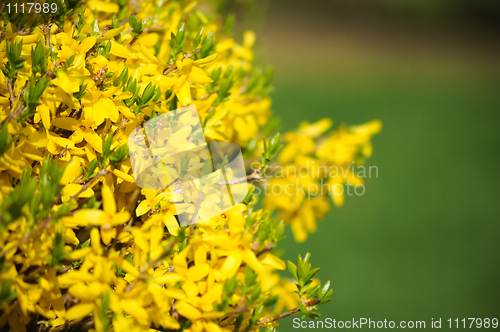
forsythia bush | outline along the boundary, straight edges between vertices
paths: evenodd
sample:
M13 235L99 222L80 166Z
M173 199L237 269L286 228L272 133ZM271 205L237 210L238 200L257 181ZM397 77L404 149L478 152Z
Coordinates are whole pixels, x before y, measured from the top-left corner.
M309 254L288 266L293 279L281 278L276 271L286 269L286 264L271 252L283 236L286 224L291 224L296 240L303 241L329 209L328 193L297 192L292 195L271 193L263 197L263 209L259 208L257 190L269 185L296 186L301 183L311 183L332 188L334 184L360 184L363 178L352 173L332 177L328 172L278 177L263 181L280 165L298 167L311 165L332 166L359 165L371 154L370 138L381 129L378 121L355 127L342 127L330 133L331 121L326 119L313 124L303 122L298 130L284 135L282 145L279 134L273 133L270 93L271 71L252 68L254 33L245 31L241 45L230 38L228 27L208 3L162 1L90 0L70 8L67 2L57 2L57 13L8 13L4 3L0 41L0 310L0 330L27 331L64 330L127 331L257 331L261 325L272 332L278 319L300 312L312 318L317 317L316 306L328 301L332 291L314 278L319 269L311 269ZM178 225L170 191L139 188L134 181L127 145L129 133L143 123L161 114L187 105L196 105L207 141L231 141L242 147L249 175L249 196L230 210L203 222L183 227ZM342 205L344 194L330 190L335 205ZM259 165L251 172L250 163Z

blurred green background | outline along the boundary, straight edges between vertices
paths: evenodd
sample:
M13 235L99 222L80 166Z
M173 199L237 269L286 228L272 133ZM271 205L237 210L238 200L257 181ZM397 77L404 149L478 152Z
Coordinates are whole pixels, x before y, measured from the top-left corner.
M258 29L260 62L273 64L275 71L274 111L283 119L283 131L293 129L303 120L315 121L325 117L333 118L336 127L342 123L359 124L379 117L383 123L383 131L373 139L375 153L366 165L378 165L379 177L367 179L365 196L348 197L343 208L334 208L306 243L296 244L289 230L283 245L286 251L284 258L296 261L297 255L312 252L312 266L320 268L319 279L332 281L333 301L320 308L321 319L353 320L363 317L375 320L425 320L429 329L431 319L443 318L443 329L448 318L500 318L500 211L499 198L500 96L500 2L496 1L346 1L271 2L266 9L266 15ZM280 331L293 331L292 318L281 320Z

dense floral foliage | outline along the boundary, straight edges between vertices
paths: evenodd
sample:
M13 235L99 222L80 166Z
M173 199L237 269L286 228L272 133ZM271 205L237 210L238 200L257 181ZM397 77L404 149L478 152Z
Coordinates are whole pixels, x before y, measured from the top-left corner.
M257 331L261 325L272 331L278 319L299 312L314 318L317 305L328 301L332 291L314 278L319 269L311 269L308 254L296 264L287 263L293 279L281 278L277 271L286 269L286 264L272 252L283 236L285 225L291 223L296 240L302 241L316 229L316 220L329 211L329 192L337 206L342 204L344 195L332 189L323 193L268 194L263 201L264 209L259 209L257 189L265 187L265 183L296 186L299 182L325 185L361 183L362 178L353 173L333 177L327 172L297 176L283 176L267 181L265 174L276 172L275 163L296 167L307 166L311 160L324 167L358 165L371 154L370 138L381 129L378 121L355 127L343 127L329 133L330 120L301 124L299 130L283 135L283 145L271 125L271 70L254 69L252 47L256 38L250 30L244 33L242 43L237 43L227 32L228 28L207 4L164 1L90 1L72 9L59 2L57 14L3 14L0 50L0 262L0 327L8 325L14 331L72 330L121 331ZM186 105L196 105L207 141L231 141L242 147L249 172L249 195L232 209L200 223L180 227L173 201L179 198L167 190L140 189L135 183L128 154L127 140L130 133L143 122Z

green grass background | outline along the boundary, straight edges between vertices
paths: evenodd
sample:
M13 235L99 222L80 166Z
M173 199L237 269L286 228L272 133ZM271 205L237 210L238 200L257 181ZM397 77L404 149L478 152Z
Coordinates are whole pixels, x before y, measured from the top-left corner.
M321 319L353 320L363 317L375 320L425 320L428 328L432 319L443 318L443 329L448 318L500 318L500 207L499 203L500 81L497 53L474 48L460 39L439 44L448 36L410 39L401 34L388 33L377 39L362 30L351 34L349 29L328 30L310 39L315 23L300 19L285 21L276 19L265 26L262 60L275 66L274 112L283 118L283 131L295 128L302 120L315 121L325 117L333 118L336 127L342 123L359 124L378 117L383 123L383 131L373 139L374 153L366 164L378 166L379 178L366 179L366 195L347 197L344 207L333 209L305 243L296 244L288 228L287 239L281 244L285 251L284 259L296 261L297 255L311 252L313 266L322 268L318 276L322 281L330 280L334 291L331 302L320 307ZM293 331L292 318L281 320L279 331ZM275 10L268 17L277 18L280 13Z

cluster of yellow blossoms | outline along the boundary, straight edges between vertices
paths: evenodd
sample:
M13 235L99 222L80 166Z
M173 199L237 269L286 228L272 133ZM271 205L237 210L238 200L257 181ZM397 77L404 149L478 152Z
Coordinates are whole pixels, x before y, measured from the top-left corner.
M265 197L265 210L257 210L254 184L249 184L249 196L230 210L197 224L181 227L174 204L178 195L167 190L141 189L135 183L127 145L129 134L147 120L184 106L196 105L207 141L235 142L242 147L248 166L262 154L258 169L248 177L260 179L281 146L276 135L268 144L261 131L271 117L270 72L252 68L254 33L246 32L240 45L220 30L219 17L207 17L195 2L151 1L130 2L89 0L78 8L68 8L67 2L57 2L57 14L3 14L0 41L0 261L0 327L9 326L12 331L50 330L141 331L183 330L187 332L258 331L260 325L272 330L276 319L300 311L314 319L316 305L327 302L332 290L313 279L318 269L311 269L308 256L288 265L294 280L281 278L276 271L286 269L286 264L271 252L284 233L284 222L290 222L298 240L315 230L315 220L329 210L324 196L318 196L308 200L302 195ZM303 165L309 157L328 165L343 165L371 154L369 139L380 129L378 122L358 127L342 128L329 135L323 135L331 124L324 120L314 125L302 124L298 131L284 135L285 146L277 159L279 163ZM329 176L308 177L312 182ZM279 219L273 217L272 210L278 210Z
M324 119L312 124L305 122L301 123L298 130L288 133L284 137L285 146L278 157L278 166L271 168L269 186L264 201L266 209L277 210L279 218L290 222L296 240L302 242L306 240L309 233L317 230L316 220L322 218L330 209L329 199L325 196L330 195L334 204L339 207L343 205L346 194L345 185L355 187L363 185L363 179L371 174L364 169L356 170L356 166L363 168L364 159L370 157L372 153L371 137L381 130L381 123L378 119L359 126L342 126L334 131L327 133L332 125L331 119ZM364 188L359 189L359 193L364 193Z

